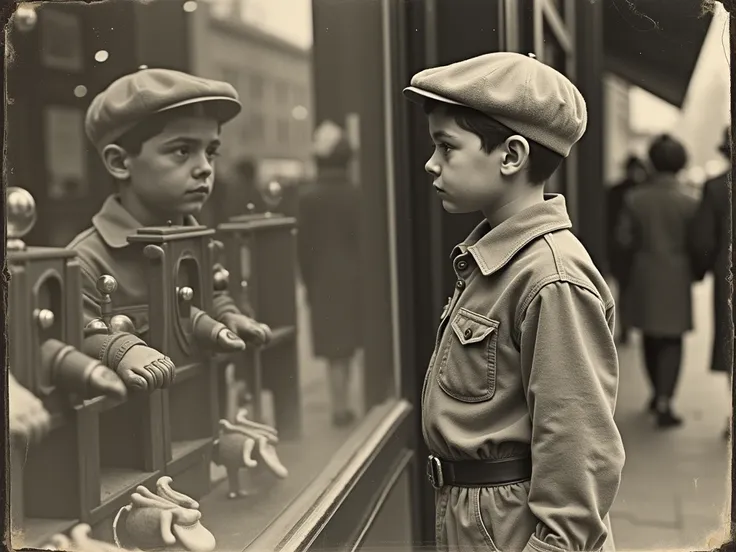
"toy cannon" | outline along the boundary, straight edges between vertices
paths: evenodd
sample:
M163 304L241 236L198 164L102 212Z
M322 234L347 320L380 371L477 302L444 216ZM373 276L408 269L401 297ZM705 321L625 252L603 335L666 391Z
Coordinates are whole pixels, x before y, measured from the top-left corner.
M82 301L80 268L74 252L57 248L27 247L22 238L32 229L37 217L33 197L22 188L12 187L7 189L8 267L11 277L9 288L9 349L10 369L9 388L14 430L11 442L11 525L15 536L22 535L24 545L39 545L61 526L71 527L87 514L97 492L93 469L84 469L84 458L97 447L96 415L89 405L100 401L119 402L126 398L127 392L124 384L112 370L81 352L82 334Z
M81 339L81 296L79 284L79 268L73 252L54 248L26 247L21 238L31 230L36 219L35 204L31 195L21 188L9 188L7 202L9 266L11 274L10 293L10 332L12 337L18 336L11 344L11 355L13 370L20 384L42 397L50 396L57 388L61 391L85 399L103 395L122 400L126 395L126 388L114 372L78 350Z

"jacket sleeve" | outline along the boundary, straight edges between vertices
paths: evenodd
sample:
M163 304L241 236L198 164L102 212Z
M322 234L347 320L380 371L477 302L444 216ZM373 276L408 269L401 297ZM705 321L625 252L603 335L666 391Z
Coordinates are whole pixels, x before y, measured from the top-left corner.
M702 197L689 226L688 237L688 246L697 278L701 278L707 272L714 268L720 244L721 229L719 225L718 206L713 187L713 182L709 182L705 186Z
M605 307L598 296L585 288L569 282L553 282L543 287L531 301L521 323L521 367L532 426L531 446L533 467L529 495L529 508L540 521L523 552L550 552L566 550L600 550L608 536L607 516L617 494L625 458L622 440L614 420L614 413L618 383L618 359L611 328L613 324L613 306Z
M101 298L96 286L97 276L88 264L79 257L81 272L83 316L84 332L82 346L83 353L102 362L111 369L116 370L119 362L130 348L135 345L147 345L142 339L132 334L124 333L110 334L91 331L86 327L91 321L101 317Z

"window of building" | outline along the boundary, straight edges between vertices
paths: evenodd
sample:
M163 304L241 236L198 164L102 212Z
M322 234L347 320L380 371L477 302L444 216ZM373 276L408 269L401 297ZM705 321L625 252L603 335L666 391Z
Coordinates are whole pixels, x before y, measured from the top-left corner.
M289 144L290 140L289 123L289 119L281 119L277 120L277 131L276 136L279 144L285 146Z
M251 75L249 80L250 88L250 99L257 101L262 101L264 97L265 93L265 82L263 76L258 74Z
M275 95L277 104L281 107L286 107L289 101L289 87L288 83L281 81L275 82Z

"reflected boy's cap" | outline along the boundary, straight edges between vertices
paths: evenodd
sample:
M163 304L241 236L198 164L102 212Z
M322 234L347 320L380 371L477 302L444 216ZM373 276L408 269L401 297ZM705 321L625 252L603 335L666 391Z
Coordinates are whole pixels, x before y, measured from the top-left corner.
M411 80L410 86L404 89L404 95L413 102L422 103L429 99L448 104L468 107L484 113L516 132L564 156L568 156L572 147L584 134L587 124L587 113L585 101L582 95L569 79L553 68L539 61L533 57L511 52L499 52L483 55L449 65L426 69L416 74Z
M98 150L112 143L140 122L154 114L185 106L196 104L207 104L207 110L222 124L235 117L242 108L236 90L229 83L207 79L174 70L155 68L150 69L142 65L137 72L126 75L118 79L93 99L87 111L85 123L85 130L88 137Z

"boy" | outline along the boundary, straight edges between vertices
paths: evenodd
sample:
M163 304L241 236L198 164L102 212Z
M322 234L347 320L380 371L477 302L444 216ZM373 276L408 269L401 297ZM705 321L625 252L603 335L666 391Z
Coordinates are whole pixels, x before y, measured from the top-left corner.
M174 377L174 364L161 353L148 347L142 339L148 328L148 288L144 273L145 260L141 246L128 243L127 238L143 226L197 225L193 215L199 212L211 193L221 126L236 116L242 107L231 84L200 78L173 70L142 68L137 72L121 77L96 97L88 108L85 125L88 137L100 154L105 167L117 184L117 193L110 196L92 221L92 227L78 235L67 247L77 252L83 278L85 322L99 317L101 297L96 286L98 278L106 273L114 276L119 284L113 299L115 310L129 316L134 325L122 323L127 332L110 336L88 323L83 350L117 371L128 387L150 390L167 386ZM215 293L213 320L199 310L194 316L195 324L202 324L217 345L225 351L245 348L243 339L260 345L270 339L270 329L241 314L227 293Z
M451 253L458 283L441 318L435 349L424 384L422 404L423 433L431 455L427 464L428 476L436 491L436 538L440 550L489 550L536 552L613 549L608 514L618 489L624 460L623 444L613 418L618 382L618 360L613 338L614 304L608 288L581 243L573 236L563 196L544 193L544 185L583 134L587 123L586 105L579 91L563 75L531 57L501 51L417 73L404 93L410 100L424 105L435 150L425 166L445 210L451 213L483 212L485 220Z

